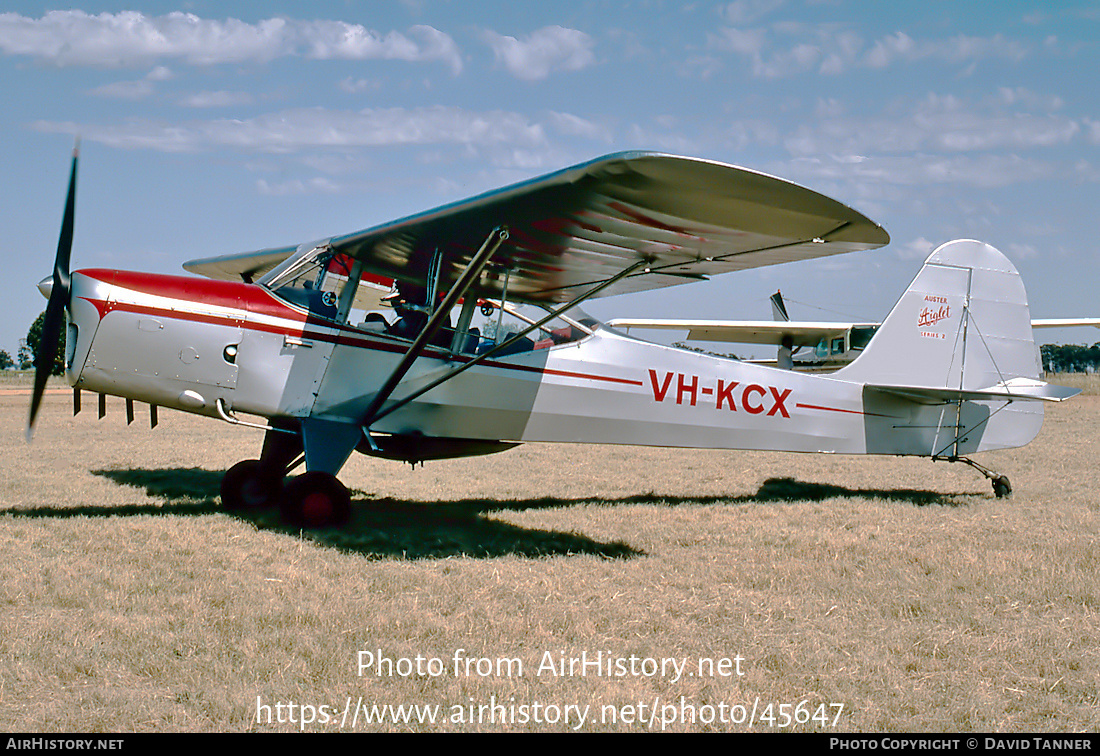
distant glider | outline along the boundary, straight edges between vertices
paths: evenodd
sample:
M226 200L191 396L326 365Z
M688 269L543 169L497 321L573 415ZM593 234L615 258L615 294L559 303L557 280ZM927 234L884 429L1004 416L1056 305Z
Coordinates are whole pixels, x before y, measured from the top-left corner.
M628 331L632 329L686 331L686 341L694 341L778 346L777 360L751 360L763 364L775 364L782 368L809 371L832 372L851 362L859 356L881 324L875 322L791 321L787 315L781 293L777 292L770 297L773 307L774 321L659 319L619 318L608 321L610 327ZM1100 318L1031 319L1032 328L1060 328L1090 326L1100 328ZM813 350L798 354L801 349Z

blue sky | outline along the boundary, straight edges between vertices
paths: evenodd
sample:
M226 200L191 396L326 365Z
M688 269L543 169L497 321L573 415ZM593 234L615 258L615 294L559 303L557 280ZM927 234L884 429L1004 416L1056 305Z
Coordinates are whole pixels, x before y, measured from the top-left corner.
M707 283L593 302L588 309L596 316L770 318L767 296L781 287L793 318L881 320L934 246L957 237L979 238L1004 251L1022 272L1035 317L1099 316L1100 249L1100 3L776 0L678 3L595 0L588 2L193 2L83 3L74 9L9 0L0 14L0 172L0 203L9 294L0 347L12 353L44 303L34 286L50 269L59 230L73 136L83 138L73 267L113 267L178 273L184 260L294 243L353 231L618 150L658 150L729 162L791 179L849 204L883 225L894 241L882 250L726 275ZM1041 341L1097 342L1097 330L1040 333Z

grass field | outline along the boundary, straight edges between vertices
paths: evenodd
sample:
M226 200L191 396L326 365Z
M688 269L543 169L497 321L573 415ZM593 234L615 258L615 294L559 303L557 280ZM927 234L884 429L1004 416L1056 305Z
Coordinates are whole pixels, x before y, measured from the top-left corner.
M141 417L127 429L120 399L99 422L92 407L73 419L68 396L49 395L33 446L22 441L27 397L0 392L0 440L6 470L0 487L0 728L8 731L411 730L435 731L582 730L1068 731L1100 728L1100 511L1100 397L1094 376L1078 378L1089 394L1049 408L1042 434L1026 449L979 455L979 461L1012 477L1014 495L997 501L987 481L968 468L927 460L530 444L495 456L410 467L356 457L341 476L353 491L353 524L343 531L289 532L270 514L228 516L216 504L220 475L231 463L258 454L260 433L163 410L156 431ZM553 674L568 658L599 662Z

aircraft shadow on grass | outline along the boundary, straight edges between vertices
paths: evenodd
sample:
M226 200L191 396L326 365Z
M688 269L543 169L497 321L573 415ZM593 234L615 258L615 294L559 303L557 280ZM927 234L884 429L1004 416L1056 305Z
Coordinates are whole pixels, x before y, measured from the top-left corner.
M616 498L564 498L549 497L521 500L470 499L452 502L427 502L373 497L363 492L354 492L351 522L344 527L306 531L301 534L315 543L375 558L391 556L413 559L462 555L489 557L512 555L532 557L558 555L594 555L606 558L632 558L646 553L620 541L600 542L581 534L526 528L484 516L491 513L568 507L586 504L604 506L640 504L667 506L713 501L728 504L760 504L803 501L820 501L832 498L882 499L922 506L958 506L961 497L971 497L971 493L945 493L923 490L852 489L841 486L799 481L789 477L767 479L754 494L729 497L672 497L649 493ZM164 505L94 506L71 508L40 507L9 512L21 517L41 517L167 515L195 516L223 512L217 497L223 472L191 468L157 469L99 470L92 472L120 485L143 488L149 496L165 500ZM262 529L298 534L297 530L284 526L274 510L233 513Z

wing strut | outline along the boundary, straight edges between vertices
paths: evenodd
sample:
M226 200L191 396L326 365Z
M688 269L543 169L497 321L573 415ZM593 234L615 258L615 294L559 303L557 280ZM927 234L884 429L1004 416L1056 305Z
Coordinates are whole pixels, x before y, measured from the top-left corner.
M427 323L376 395L364 414L364 418L370 421L389 397L416 360L449 316L452 309L481 272L497 249L508 237L508 229L502 226L494 228L441 303L433 311Z
M374 402L364 415L366 419L363 424L368 438L370 438L369 428L373 423L399 409L424 394L468 369L492 357L568 310L649 263L642 259L614 276L599 283L569 302L549 312L546 316L499 344L392 404L384 410L380 411L381 402Z

